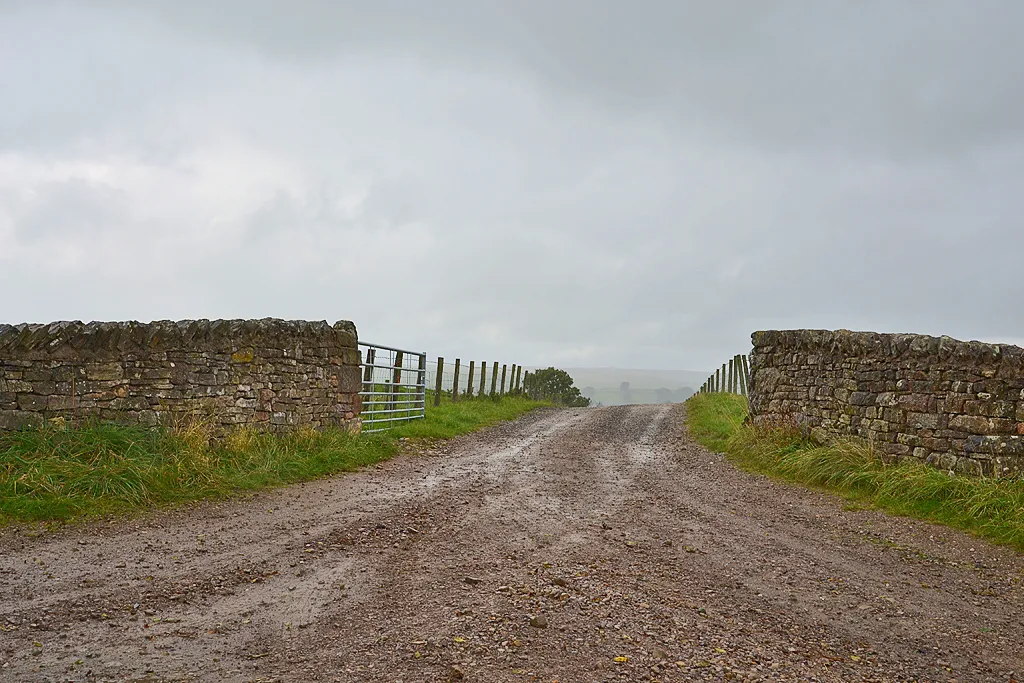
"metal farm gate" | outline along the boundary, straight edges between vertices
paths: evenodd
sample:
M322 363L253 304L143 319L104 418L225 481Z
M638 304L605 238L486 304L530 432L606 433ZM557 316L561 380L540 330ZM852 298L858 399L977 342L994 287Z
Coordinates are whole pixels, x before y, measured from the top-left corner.
M427 354L380 345L357 342L362 351L362 417L363 433L383 432L401 422L425 418Z

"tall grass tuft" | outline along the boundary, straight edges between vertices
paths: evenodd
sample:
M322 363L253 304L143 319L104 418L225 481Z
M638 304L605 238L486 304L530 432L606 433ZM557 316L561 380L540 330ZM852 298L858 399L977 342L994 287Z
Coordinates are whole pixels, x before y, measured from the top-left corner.
M893 463L880 458L868 444L850 441L823 445L804 439L797 431L783 428L763 429L744 424L746 405L744 397L725 394L699 394L687 402L687 423L692 435L705 446L724 453L741 468L837 493L848 499L896 514L918 518L965 530L988 539L1024 550L1024 478L997 479L957 476L908 459Z
M59 521L122 512L162 505L231 495L330 475L385 460L398 452L399 438L449 438L518 416L544 404L516 396L496 400L443 401L440 407L428 406L428 419L411 422L387 433L355 436L342 429L301 429L286 433L273 433L245 428L217 437L209 424L194 419L161 430L94 422L77 427L49 425L40 428L0 434L0 524L21 521Z

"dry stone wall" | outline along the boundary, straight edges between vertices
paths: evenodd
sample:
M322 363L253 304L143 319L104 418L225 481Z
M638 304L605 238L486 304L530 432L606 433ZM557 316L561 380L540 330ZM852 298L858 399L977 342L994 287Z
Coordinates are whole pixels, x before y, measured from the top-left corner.
M844 331L793 330L756 332L752 336L750 414L755 425L797 424L823 440L853 436L873 442L881 453L893 458L912 458L962 473L1002 476L1024 474L1024 349L1015 346L958 341L948 337Z
M335 323L264 319L260 320L214 320L139 322L60 322L49 324L0 325L0 430L16 429L53 420L77 421L90 418L148 425L171 425L198 418L223 429L245 426L282 430L302 426L340 426L358 431L360 418L360 359L355 325L345 320Z

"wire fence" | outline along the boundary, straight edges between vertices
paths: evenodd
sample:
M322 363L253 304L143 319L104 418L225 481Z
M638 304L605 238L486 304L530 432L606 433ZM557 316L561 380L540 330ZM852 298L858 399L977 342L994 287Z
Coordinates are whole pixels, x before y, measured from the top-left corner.
M732 393L746 396L748 392L750 374L748 357L743 354L738 354L731 359L706 380L702 386L699 393Z
M443 395L455 399L485 396L500 396L520 393L529 373L522 365L504 363L497 361L479 361L471 360L467 362L457 359L447 362L442 356L428 362L427 379L427 387L432 390L434 403L438 404Z

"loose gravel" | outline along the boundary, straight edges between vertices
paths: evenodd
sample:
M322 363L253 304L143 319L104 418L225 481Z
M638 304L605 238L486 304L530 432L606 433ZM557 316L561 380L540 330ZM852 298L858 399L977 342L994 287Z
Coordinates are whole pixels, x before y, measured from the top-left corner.
M1013 681L1024 669L1024 562L1021 555L949 529L846 506L837 498L745 473L694 443L684 432L682 405L538 411L520 420L357 472L232 501L155 512L139 519L98 523L35 535L27 528L0 530L0 680L7 681L666 681Z

